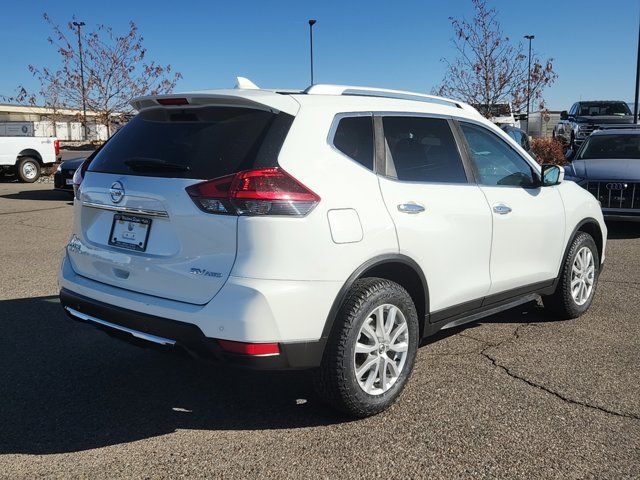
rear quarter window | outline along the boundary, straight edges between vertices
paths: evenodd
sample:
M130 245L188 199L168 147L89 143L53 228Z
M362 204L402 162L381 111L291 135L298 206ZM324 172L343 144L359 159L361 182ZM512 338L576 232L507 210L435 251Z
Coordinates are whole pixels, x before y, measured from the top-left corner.
M344 117L340 119L335 132L333 140L333 145L340 151L366 168L373 171L374 159L374 146L373 119L371 115L362 116Z
M246 108L228 107L204 107L200 108L157 108L141 112L126 125L100 150L91 163L89 171L104 173L180 178L211 179L249 169L276 166L279 152L294 117L290 115ZM142 169L139 164L146 165Z

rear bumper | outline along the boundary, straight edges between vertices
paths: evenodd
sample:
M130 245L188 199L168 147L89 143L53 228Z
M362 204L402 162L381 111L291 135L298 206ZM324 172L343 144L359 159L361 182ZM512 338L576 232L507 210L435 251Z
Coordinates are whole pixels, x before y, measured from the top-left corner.
M88 323L103 330L111 335L141 346L153 346L169 350L186 352L192 356L250 368L276 370L301 369L317 367L320 363L324 349L325 341L321 339L317 341L288 343L279 343L280 354L274 355L243 355L226 352L221 347L217 339L207 337L196 325L133 311L91 299L64 288L60 292L60 301L68 316L74 320Z
M60 172L56 172L54 175L54 188L68 191L73 192L73 185L66 185L66 177Z

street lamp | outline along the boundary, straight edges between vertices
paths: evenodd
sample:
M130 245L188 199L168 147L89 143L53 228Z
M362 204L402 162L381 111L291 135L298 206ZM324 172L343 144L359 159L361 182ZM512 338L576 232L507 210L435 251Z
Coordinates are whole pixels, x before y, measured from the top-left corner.
M316 20L311 18L308 22L309 26L310 42L310 67L311 85L315 84L314 83L314 76L313 53L313 26L316 22Z
M77 29L79 51L80 65L81 87L82 96L83 114L83 136L85 141L87 138L87 132L86 109L86 100L85 87L83 67L83 57L81 35L81 27L86 25L84 22L79 22L73 21L72 23Z
M528 67L527 90L527 135L529 135L530 125L529 115L530 111L530 91L531 85L530 87L531 81L531 60L532 44L532 40L536 37L533 35L526 35L523 37L529 41L528 62Z
M638 111L639 107L638 102L639 102L640 84L640 21L639 24L638 47L637 57L637 61L636 78L635 87L634 110L634 124L638 124Z

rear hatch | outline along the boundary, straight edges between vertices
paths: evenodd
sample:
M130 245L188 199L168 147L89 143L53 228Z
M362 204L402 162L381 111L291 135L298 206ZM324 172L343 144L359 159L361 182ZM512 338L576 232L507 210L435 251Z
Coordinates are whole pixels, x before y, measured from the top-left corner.
M204 304L210 301L224 284L233 266L236 254L237 215L205 213L197 206L185 189L200 182L252 169L276 166L278 153L294 117L267 104L235 98L230 102L204 98L172 99L163 106L145 98L146 108L115 134L93 159L81 183L75 229L76 239L71 242L68 253L72 267L77 274L103 283L141 293L193 304ZM201 105L212 100L216 105Z

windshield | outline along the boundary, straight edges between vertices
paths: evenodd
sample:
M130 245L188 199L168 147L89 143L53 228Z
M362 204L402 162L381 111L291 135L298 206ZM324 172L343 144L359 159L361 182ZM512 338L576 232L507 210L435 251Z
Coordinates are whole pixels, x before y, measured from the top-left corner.
M579 107L578 116L622 116L631 115L631 112L628 106L623 102L589 102L587 103L580 103Z
M600 159L604 158L617 159L640 159L640 135L635 134L619 135L599 135L590 137L578 154L577 159Z

